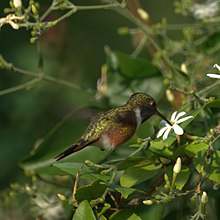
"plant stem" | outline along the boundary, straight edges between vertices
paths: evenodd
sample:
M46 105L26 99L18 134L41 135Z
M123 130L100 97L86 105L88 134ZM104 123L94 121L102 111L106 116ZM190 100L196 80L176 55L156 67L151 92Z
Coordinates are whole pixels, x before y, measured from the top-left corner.
M54 9L53 4L53 3L52 1L52 4L50 6L44 13L40 18L41 23Z
M20 73L24 75L30 76L38 79L39 80L43 80L54 83L69 87L75 89L80 90L78 89L82 89L81 87L77 85L61 79L57 79L51 76L46 75L44 74L40 74L40 75L31 71L26 70L13 66L12 69L14 71ZM87 92L91 93L91 90L87 90Z
M209 86L208 86L196 94L201 95L206 94L206 93L211 91L213 89L220 84L220 80L216 80L216 82L212 84Z
M135 155L143 149L151 139L149 137L145 142L144 140L144 144L143 142L140 147L137 147L139 148L130 154L125 158L119 162L115 164L115 167L117 167L121 164L127 160L131 157Z
M13 87L0 91L0 96L15 92L21 90L25 89L29 89L29 88L34 86L34 85L40 81L40 79L38 78L34 79L33 79L27 82L20 85L18 85L14 87Z

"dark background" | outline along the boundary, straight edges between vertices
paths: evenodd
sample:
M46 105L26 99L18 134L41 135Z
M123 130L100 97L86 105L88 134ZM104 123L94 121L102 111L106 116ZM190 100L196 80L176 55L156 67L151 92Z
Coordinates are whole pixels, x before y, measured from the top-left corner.
M80 11L43 34L41 38L41 46L44 63L44 70L45 74L58 78L73 82L86 88L96 89L96 82L100 75L100 67L105 61L104 46L108 45L114 50L130 54L134 50L129 36L118 36L117 29L124 26L133 27L133 25L124 18L111 10L95 10L93 11ZM36 142L42 138L70 111L75 108L85 104L92 96L84 90L78 90L43 81L31 88L1 96L0 97L0 163L2 167L0 174L0 189L7 187L9 183L23 178L23 172L19 167L18 163L26 154L30 152ZM23 28L16 30L12 29L10 25L6 25L1 28L0 41L0 52L7 61L12 63L16 66L33 71L37 71L37 64L38 60L37 55L36 46L29 43L30 35L30 31ZM140 3L146 11L150 14L151 18L154 23L160 22L163 17L166 17L169 23L185 22L186 18L174 14L173 4L173 0L165 1L161 0L151 1L144 0ZM71 137L73 141L78 138L85 127L91 114L86 110L76 112L75 116L70 118ZM0 69L0 89L3 90L21 84L31 78L18 73L7 71ZM84 5L99 3L99 1L74 1L75 4ZM172 31L169 33L172 38L177 38L182 35L180 31ZM41 10L48 8L50 1L40 1ZM8 6L8 2L4 0L1 4L1 17L4 17L3 8ZM142 58L148 57L147 53L141 53ZM56 12L51 16L57 16L60 12Z

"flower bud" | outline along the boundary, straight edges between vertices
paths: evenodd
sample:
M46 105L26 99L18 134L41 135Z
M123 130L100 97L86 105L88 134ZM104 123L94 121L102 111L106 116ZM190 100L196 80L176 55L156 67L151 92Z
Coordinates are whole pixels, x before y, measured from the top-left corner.
M141 18L142 20L147 21L149 19L149 15L146 11L141 8L139 8L138 7L137 12Z
M210 134L214 134L215 133L214 129L210 129L209 133L210 131Z
M151 200L147 200L143 201L143 204L148 205L152 205L153 203L153 201Z
M35 15L39 14L38 13L36 8L35 5L32 4L31 7L32 13Z
M177 174L179 174L181 169L181 159L182 158L178 157L175 164L173 168L173 172Z
M17 190L19 188L19 184L17 183L11 183L10 186L13 190Z
M206 192L204 190L201 197L201 201L204 205L205 204L208 202L208 197Z
M21 7L22 5L22 4L21 0L13 0L13 4L15 8Z
M119 29L118 27L117 33L120 35L125 35L129 34L129 28L127 27L120 27Z
M187 67L185 63L182 63L180 67L181 71L186 74L188 74L188 72Z
M58 193L57 195L60 200L64 202L68 201L67 200L65 196L61 194Z
M175 98L171 90L169 89L166 90L166 95L167 99L169 102L173 102L175 99Z
M30 38L30 43L35 43L37 41L37 37L34 37Z
M214 102L216 98L214 97L209 97L208 102L209 100L209 104L210 103Z

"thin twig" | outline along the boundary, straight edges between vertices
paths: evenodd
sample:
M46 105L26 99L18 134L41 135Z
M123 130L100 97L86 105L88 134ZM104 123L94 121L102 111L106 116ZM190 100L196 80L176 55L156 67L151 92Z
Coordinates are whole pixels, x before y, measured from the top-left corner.
M62 85L75 89L79 90L82 89L79 85L74 84L64 80L55 78L51 76L46 75L44 74L40 75L37 73L35 73L31 71L26 70L13 66L12 69L14 71L22 74L25 75L37 78L41 80L42 80L58 84ZM91 90L85 90L89 93L91 93Z
M51 5L49 7L40 18L41 23L54 9L54 8L53 4L54 0Z
M216 80L216 82L212 84L211 85L206 87L202 90L197 93L199 95L207 94L209 92L217 86L219 86L220 82L220 80Z
M25 89L29 89L34 86L34 85L40 81L40 79L38 78L34 78L36 79L33 79L27 82L20 85L19 85L12 87L9 88L4 90L0 91L0 96L8 94L21 90Z
M72 194L73 199L75 199L75 195L78 187L79 177L80 171L81 169L77 171L74 184L73 191L73 196Z

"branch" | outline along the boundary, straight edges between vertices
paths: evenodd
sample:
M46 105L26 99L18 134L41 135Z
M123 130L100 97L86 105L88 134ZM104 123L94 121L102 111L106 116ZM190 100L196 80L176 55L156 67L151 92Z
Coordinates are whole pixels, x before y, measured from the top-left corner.
M37 78L33 81L31 81L27 83L11 88L2 91L2 95L7 93L23 89L29 86L32 84L42 80L58 84L64 86L69 87L73 89L81 90L81 89L85 90L89 93L93 93L94 92L90 89L87 89L83 88L78 85L71 82L65 81L67 80L58 79L54 77L46 75L42 71L41 67L39 65L40 70L40 74L14 66L13 64L8 62L0 55L0 68L7 69L7 70L16 72L24 75L29 76L33 78ZM11 89L12 91L9 90Z
M34 85L40 81L40 79L38 78L36 78L20 85L13 87L3 90L0 91L0 96L7 94L8 94L21 90L25 89L29 89L34 86Z

